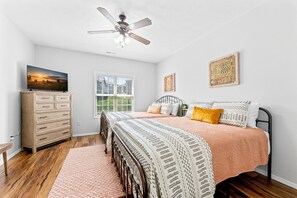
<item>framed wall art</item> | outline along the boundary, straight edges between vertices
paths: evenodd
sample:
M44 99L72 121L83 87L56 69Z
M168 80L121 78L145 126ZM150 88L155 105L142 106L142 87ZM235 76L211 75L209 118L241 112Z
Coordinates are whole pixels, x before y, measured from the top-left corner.
M175 92L175 73L164 77L164 91L167 92Z
M239 53L237 52L227 56L214 60L209 63L209 86L212 87L218 87L234 85L238 85L239 83L239 61L238 56L239 58Z

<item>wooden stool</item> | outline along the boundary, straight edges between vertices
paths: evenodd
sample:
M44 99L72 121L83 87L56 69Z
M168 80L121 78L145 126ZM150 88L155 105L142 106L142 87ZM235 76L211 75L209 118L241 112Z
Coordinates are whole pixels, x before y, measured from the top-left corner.
M12 149L12 143L8 143L4 144L0 144L0 154L3 154L3 158L5 173L6 177L8 175L7 166L7 149L8 151L11 147Z

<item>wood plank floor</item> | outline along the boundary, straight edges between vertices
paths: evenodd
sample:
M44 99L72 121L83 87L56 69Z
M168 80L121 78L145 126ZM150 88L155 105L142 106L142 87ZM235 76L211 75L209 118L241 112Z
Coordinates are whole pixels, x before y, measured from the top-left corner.
M26 151L20 153L11 159L9 161L9 175L5 178L3 166L0 169L0 197L21 198L47 197L50 190L68 153L70 148L89 146L103 143L102 138L98 135L93 136L89 136L73 138L71 141L67 141L44 149L39 151L34 155ZM218 185L215 197L293 197L297 197L297 190L291 188L273 180L267 181L266 177L254 172L242 174L238 177L230 179L229 180Z

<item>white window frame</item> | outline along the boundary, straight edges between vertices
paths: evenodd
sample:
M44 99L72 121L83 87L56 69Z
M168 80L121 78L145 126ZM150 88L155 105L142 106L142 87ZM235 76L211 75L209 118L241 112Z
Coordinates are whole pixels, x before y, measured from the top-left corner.
M131 97L131 96L132 95L132 105L131 104L132 110L130 111L134 111L135 101L135 94L134 90L135 82L135 77L134 75L115 73L105 72L95 71L94 74L94 118L100 118L101 115L97 115L97 96L104 96L123 97ZM114 94L97 94L97 76L99 75L103 75L115 77L114 90ZM119 94L118 96L117 91L117 79L118 77L129 78L131 78L133 82L132 83L132 94L131 95L127 95ZM115 105L117 109L117 103L115 99Z

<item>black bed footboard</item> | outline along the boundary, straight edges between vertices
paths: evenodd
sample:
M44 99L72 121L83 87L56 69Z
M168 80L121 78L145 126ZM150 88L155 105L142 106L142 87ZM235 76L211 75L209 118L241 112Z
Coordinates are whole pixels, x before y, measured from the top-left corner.
M103 136L103 140L105 144L105 153L107 153L107 143L106 145L108 134L108 122L106 117L106 113L104 111L101 113L100 122L100 134Z
M257 127L259 123L262 123L267 125L267 129L266 129L269 134L270 149L270 153L268 157L267 175L267 178L270 179L271 179L272 165L272 116L270 112L266 109L264 108L260 108L259 110L259 114L264 113L265 115L266 116L262 119L257 119Z
M117 169L121 184L123 185L123 191L125 192L126 196L127 197L146 198L148 197L147 184L146 178L144 170L142 166L138 160L131 152L127 147L120 137L113 131L112 132L112 161ZM135 179L135 177L131 168L124 157L122 152L120 148L124 148L126 152L132 160L136 167L137 167L140 177L140 179L139 177L141 183L138 183ZM118 141L115 141L115 137L116 137Z

